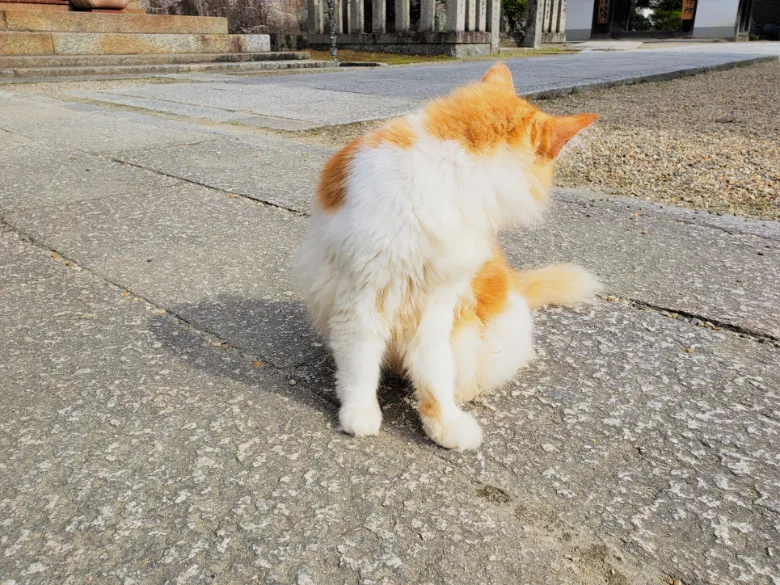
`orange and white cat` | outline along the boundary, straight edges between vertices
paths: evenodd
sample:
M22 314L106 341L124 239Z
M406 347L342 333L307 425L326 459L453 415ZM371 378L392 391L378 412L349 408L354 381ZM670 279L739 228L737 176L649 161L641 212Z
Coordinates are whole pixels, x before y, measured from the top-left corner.
M516 95L509 69L499 62L480 81L426 105L421 111L390 121L372 133L351 142L328 161L323 170L306 238L299 253L297 270L312 319L333 352L337 366L336 389L341 405L338 419L344 431L359 436L378 434L382 416L376 393L383 364L399 368L414 384L423 428L430 438L443 447L461 450L478 448L482 439L481 427L460 405L511 379L533 356L531 308L549 304L568 305L590 300L599 286L595 278L575 265L555 265L527 272L511 270L497 244L497 233L504 227L530 224L540 219L551 192L554 160L568 141L597 118L595 113L553 118Z

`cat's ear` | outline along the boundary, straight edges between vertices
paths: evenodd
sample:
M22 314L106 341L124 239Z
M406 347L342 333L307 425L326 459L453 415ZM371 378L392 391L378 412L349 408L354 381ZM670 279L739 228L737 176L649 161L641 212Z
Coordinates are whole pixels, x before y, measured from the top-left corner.
M507 66L502 62L498 62L490 68L482 78L482 83L489 83L501 86L514 92L514 86L511 72Z
M571 116L547 117L543 123L543 129L541 133L540 140L537 150L537 155L550 159L556 158L564 146L578 133L590 125L598 118L598 114L592 113L585 113Z

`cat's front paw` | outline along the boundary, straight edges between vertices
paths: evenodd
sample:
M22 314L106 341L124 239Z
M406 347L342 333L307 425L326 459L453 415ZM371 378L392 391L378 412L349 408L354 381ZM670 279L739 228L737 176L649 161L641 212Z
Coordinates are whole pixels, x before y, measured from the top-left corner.
M371 405L362 405L358 406L347 404L343 405L339 412L339 419L342 430L357 437L373 435L377 435L381 425L382 417L382 413L378 403Z
M426 416L422 416L423 427L428 437L442 447L459 451L472 450L477 449L482 443L482 430L474 417L467 413L461 411L455 418L447 420Z

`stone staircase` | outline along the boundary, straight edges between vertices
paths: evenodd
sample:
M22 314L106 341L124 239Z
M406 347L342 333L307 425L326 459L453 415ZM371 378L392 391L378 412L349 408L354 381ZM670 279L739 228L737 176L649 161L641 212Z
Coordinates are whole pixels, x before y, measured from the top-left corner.
M0 2L0 79L31 78L65 76L117 75L211 71L252 71L272 69L327 67L329 62L311 60L306 52L271 52L269 35L254 35L228 34L227 18L120 13L37 10L35 4L24 5L29 8L5 8Z

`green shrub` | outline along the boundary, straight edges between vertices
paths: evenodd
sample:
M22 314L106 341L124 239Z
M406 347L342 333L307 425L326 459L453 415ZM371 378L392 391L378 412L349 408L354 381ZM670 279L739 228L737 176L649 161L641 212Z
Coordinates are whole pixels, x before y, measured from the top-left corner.
M527 0L501 0L501 4L508 28L510 32L520 32L524 27L527 14L528 6Z
M666 10L656 9L653 15L653 28L656 30L680 30L682 26L681 11L677 10Z

